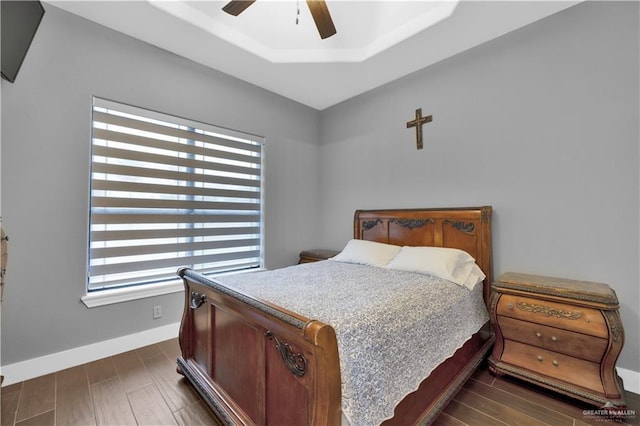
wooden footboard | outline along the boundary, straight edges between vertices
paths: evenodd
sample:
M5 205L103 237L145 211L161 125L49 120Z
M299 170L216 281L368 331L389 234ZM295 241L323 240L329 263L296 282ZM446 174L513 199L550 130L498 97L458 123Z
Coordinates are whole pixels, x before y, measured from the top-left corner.
M185 268L178 272L185 282L186 298L179 339L182 355L178 360L178 371L187 377L219 418L227 424L318 425L340 425L341 384L338 351L335 332L331 326L301 316L233 290Z
M302 316L234 290L184 267L179 272L185 283L185 305L179 337L182 355L178 360L178 370L188 378L219 418L226 424L291 425L339 425L341 421L341 381L338 349L335 331L331 326ZM488 300L492 274L491 229L491 206L475 208L386 210L357 211L354 217L354 238L399 245L452 247L464 250L471 254L487 276L483 284L484 297ZM474 335L450 358L440 365L424 380L416 391L406 396L396 407L393 418L383 422L389 425L430 424L470 376L493 345L494 336L488 325ZM439 342L424 342L426 348Z

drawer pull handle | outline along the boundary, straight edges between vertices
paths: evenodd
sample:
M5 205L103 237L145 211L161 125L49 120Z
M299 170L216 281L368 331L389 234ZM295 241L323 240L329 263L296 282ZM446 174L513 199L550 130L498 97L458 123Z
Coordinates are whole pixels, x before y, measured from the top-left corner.
M545 359L540 355L538 355L537 358L538 361L541 362Z
M511 303L510 303L507 305L508 309L512 310L514 307L515 306Z
M552 363L553 365L557 367L558 365L559 367L559 362L557 360L553 360Z
M553 336L551 338L552 341L556 342L558 340L557 337Z
M535 333L536 337L541 338L542 336L543 335L539 332L537 332Z

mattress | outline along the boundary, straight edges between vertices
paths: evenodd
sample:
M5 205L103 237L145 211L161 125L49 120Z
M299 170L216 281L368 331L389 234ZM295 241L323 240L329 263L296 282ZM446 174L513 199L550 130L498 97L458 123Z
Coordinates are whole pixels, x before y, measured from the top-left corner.
M269 271L219 277L226 285L305 316L331 325L336 331L341 369L343 422L354 426L378 424L393 416L394 407L408 394L415 391L432 370L449 357L489 320L480 283L471 289L434 276L365 265L338 262L329 260Z

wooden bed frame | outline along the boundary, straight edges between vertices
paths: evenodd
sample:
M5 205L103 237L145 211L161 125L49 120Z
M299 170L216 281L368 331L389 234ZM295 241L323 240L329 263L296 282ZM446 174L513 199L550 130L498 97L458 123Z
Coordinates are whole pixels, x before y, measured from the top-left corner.
M227 287L186 268L177 271L185 283L185 304L179 339L182 355L178 360L178 371L190 381L220 420L225 424L294 425L339 425L341 421L341 383L338 348L334 330L330 325L308 318ZM484 282L484 297L487 302L492 279L491 206L474 208L375 210L357 210L354 219L354 238L408 246L439 246L463 249L471 254L487 276ZM452 356L439 366L424 380L416 391L406 396L396 407L393 419L385 420L384 425L428 424L432 422L472 374L491 348L494 337L488 323Z

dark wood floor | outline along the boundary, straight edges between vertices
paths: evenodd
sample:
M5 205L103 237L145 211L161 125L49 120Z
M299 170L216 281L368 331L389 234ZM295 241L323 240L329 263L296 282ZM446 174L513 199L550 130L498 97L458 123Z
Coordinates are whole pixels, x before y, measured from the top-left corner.
M168 341L156 344L2 388L1 415L1 425L31 426L66 425L192 425L216 425L215 420L197 394L176 372L175 360L180 352L176 338Z
M167 341L13 385L3 387L1 395L1 426L96 425L213 425L217 423L200 398L175 370L175 360L179 352L177 339ZM451 425L526 425L575 426L590 424L602 426L605 419L585 416L583 410L593 408L535 387L506 378L496 378L482 366L435 422L438 426ZM640 414L640 396L628 393L628 406ZM632 425L640 425L640 417L624 421Z
M585 415L584 410L593 410L598 408L589 405L524 382L506 377L496 378L485 366L481 366L436 421L435 425L480 425L484 426L499 425L528 425L572 426L617 424L640 425L640 396L630 392L626 392L626 399L629 410L635 410L637 416L626 418L619 422L607 418Z

